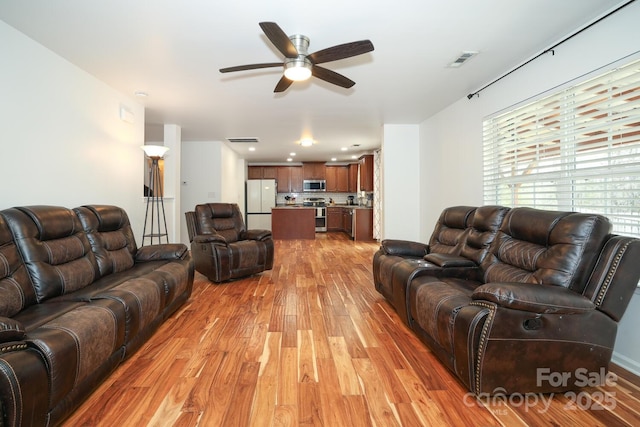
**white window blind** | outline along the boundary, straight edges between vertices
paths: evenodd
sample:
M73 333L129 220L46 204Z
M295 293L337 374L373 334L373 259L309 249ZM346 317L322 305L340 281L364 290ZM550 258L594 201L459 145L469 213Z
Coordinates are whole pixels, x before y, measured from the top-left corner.
M639 60L505 113L487 119L483 122L484 158L484 203L511 206L527 206L545 209L600 213L611 219L615 233L640 237L640 64Z

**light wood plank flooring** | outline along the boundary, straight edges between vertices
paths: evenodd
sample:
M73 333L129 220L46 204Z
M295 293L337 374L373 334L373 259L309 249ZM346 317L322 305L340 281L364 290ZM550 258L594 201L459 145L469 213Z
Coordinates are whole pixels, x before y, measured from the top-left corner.
M397 317L394 310L373 287L371 260L379 244L354 242L337 233L319 234L315 241L276 241L276 262L273 271L221 285L214 285L197 272L192 298L169 319L147 343L111 375L66 422L66 426L475 426L609 426L640 425L640 383L638 378L613 366L619 377L611 386L586 389L582 394L555 396L547 407L547 402L518 399L475 399Z

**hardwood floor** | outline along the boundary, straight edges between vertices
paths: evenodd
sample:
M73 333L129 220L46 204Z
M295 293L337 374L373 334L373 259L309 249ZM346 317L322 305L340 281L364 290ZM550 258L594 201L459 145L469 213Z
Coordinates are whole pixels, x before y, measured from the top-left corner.
M371 260L379 244L352 242L339 233L325 233L315 240L276 241L275 269L253 277L216 286L197 273L191 299L171 317L143 347L112 374L67 421L64 426L496 426L640 425L639 378L614 366L618 379L610 386L586 389L577 395L555 396L550 403L535 396L476 400L397 317L394 310L373 287Z

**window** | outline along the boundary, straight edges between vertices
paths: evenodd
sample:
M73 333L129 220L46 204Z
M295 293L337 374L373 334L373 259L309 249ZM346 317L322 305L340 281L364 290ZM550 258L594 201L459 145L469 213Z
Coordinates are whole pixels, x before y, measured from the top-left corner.
M484 200L486 204L497 204L509 206L527 206L545 209L598 213L605 215L611 220L615 233L640 237L640 59L508 112L486 119L483 124L484 158Z

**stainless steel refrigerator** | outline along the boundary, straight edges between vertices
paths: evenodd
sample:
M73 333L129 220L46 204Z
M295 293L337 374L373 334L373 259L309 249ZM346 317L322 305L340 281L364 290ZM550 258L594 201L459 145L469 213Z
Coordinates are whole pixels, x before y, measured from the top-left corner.
M252 179L247 181L246 198L246 217L247 229L262 229L271 230L271 208L276 207L276 195L277 189L276 184L276 180L272 179Z

